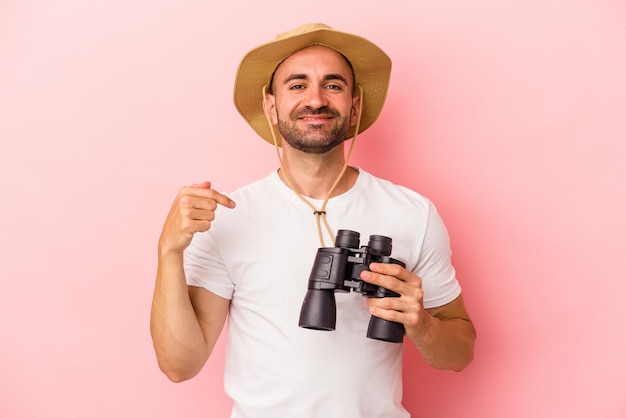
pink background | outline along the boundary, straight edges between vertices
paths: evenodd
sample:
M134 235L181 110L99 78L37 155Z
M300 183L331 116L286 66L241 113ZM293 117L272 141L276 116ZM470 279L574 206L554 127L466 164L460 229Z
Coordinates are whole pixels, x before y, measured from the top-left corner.
M475 362L461 374L428 369L409 346L405 354L405 405L415 416L433 418L626 417L626 315L624 268L626 224L626 6L619 0L447 1L409 1L225 2L154 0L24 2L4 0L0 3L0 366L0 417L225 417L231 403L222 391L223 340L198 378L176 386L158 371L147 326L156 264L156 243L164 217L179 186L208 179L227 192L276 168L273 149L259 139L237 114L232 103L232 84L239 59L248 49L304 22L317 21L371 38L392 56L394 71L386 108L375 126L361 136L352 163L424 193L436 203L449 228L458 273L479 332Z

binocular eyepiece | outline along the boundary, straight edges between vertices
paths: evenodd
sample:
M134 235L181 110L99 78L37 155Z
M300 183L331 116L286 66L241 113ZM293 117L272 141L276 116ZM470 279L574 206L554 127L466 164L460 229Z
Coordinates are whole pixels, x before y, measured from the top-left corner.
M391 257L392 242L391 238L378 235L371 235L367 246L360 246L360 234L354 231L346 230L339 230L337 234L334 247L323 247L318 249L308 282L308 290L302 305L299 321L299 327L318 330L335 330L336 320L336 305L334 293L355 291L366 297L382 298L387 297L399 297L400 295L382 287L365 282L360 279L360 273L368 268L371 262L399 264L404 267L404 263ZM403 342L404 328L402 324L371 316L366 337L389 342Z

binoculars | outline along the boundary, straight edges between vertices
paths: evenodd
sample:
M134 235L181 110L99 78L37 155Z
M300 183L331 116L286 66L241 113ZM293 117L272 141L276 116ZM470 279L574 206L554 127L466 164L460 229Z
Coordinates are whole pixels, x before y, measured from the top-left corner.
M365 282L360 279L360 273L368 269L370 262L399 264L405 268L405 263L390 257L392 245L391 238L379 235L371 235L367 246L360 246L360 233L349 230L339 230L336 236L335 247L323 247L318 249L310 275L308 283L308 289L302 305L299 321L299 327L317 330L335 330L336 320L336 303L334 293L355 291L365 297L381 298L386 297L399 297L400 295L382 287ZM402 342L404 334L404 328L402 324L371 316L367 332L368 338L397 343Z

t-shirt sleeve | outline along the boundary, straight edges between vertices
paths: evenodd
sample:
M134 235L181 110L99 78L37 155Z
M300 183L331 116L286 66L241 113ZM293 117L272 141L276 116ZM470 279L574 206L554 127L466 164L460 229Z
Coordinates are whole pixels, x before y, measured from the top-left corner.
M432 203L430 203L427 224L418 264L415 273L422 278L422 286L424 293L424 308L432 308L444 305L452 301L461 294L461 287L456 277L456 273L451 261L451 250L449 236L443 221Z
M220 255L219 249L216 240L208 230L207 232L195 234L190 245L184 252L184 268L187 284L190 286L202 287L217 295L227 299L232 299L234 289L234 285Z

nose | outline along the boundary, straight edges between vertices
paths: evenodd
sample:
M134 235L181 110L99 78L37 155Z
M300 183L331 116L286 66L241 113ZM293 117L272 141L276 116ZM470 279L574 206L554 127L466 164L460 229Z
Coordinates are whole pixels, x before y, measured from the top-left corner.
M310 86L307 90L307 94L305 100L305 104L310 107L314 109L318 109L322 107L329 105L325 94L324 88L320 86Z

